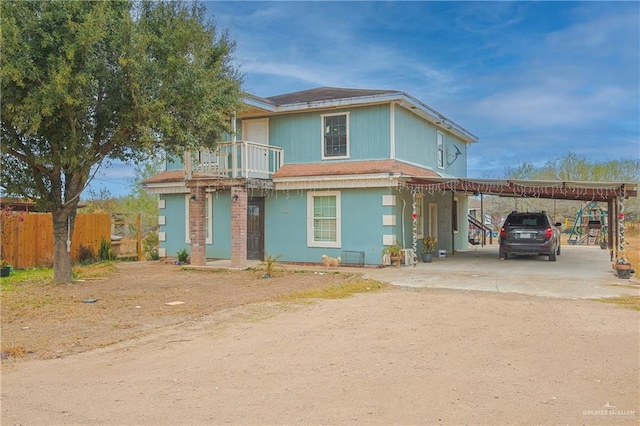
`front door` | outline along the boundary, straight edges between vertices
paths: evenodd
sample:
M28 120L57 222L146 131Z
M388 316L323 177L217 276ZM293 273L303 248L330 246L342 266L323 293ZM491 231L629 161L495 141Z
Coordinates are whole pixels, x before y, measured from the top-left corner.
M264 260L264 198L251 197L248 201L247 210L247 260Z

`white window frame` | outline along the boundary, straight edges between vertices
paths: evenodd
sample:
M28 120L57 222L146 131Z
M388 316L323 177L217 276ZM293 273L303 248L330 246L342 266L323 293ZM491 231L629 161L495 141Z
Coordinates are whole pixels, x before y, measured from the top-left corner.
M307 194L307 246L310 247L333 248L341 248L341 191L309 191ZM318 241L314 240L314 197L321 197L334 196L336 199L336 241Z
M205 244L213 244L213 208L213 198L211 193L207 193L205 201L205 219L206 239ZM185 241L187 244L191 244L190 235L190 215L189 211L190 195L186 193L185 198Z
M349 120L350 122L349 112L339 112L341 113L323 114L321 116L321 157L323 160L328 159L343 159L350 158L350 141ZM341 156L325 156L325 119L329 117L333 117L335 116L346 116L346 122L345 126L346 136L346 154Z
M440 170L444 168L444 135L441 131L437 131L437 166Z

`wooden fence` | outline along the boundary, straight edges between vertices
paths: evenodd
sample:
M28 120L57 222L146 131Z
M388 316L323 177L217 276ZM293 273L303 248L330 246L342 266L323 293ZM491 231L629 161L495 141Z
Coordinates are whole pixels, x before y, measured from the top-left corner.
M51 213L2 212L1 223L0 257L16 268L25 268L39 266L51 266L53 262L53 225ZM80 245L93 248L94 253L98 253L102 239L111 242L111 219L109 214L94 213L90 214L77 214L75 222L75 228L71 240L71 253L72 261L76 260Z

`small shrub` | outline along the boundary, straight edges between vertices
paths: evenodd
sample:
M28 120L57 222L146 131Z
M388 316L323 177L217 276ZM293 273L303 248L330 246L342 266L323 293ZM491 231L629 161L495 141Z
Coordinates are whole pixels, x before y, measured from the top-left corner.
M83 265L86 265L97 262L97 258L93 247L81 244L78 248L77 253L77 262Z
M282 270L286 268L278 263L278 259L282 257L282 255L278 255L274 256L268 255L265 254L265 259L261 263L261 265L264 269L265 273L263 277L266 278L270 278L273 273L276 269Z
M108 261L115 260L117 257L111 248L111 242L106 240L103 238L102 240L101 238L100 250L99 248L98 256L99 260L104 261Z
M144 240L143 245L143 249L147 256L148 260L159 260L159 239L157 231L153 231L148 233Z
M189 256L188 251L184 248L177 252L177 258L179 262L183 263L187 263L188 257Z

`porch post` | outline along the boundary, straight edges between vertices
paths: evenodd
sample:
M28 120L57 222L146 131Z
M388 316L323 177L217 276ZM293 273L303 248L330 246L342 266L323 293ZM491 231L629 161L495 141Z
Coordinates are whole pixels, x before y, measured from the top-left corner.
M192 265L203 266L206 264L205 258L206 248L205 210L206 202L206 188L197 186L190 188L189 211L189 227L191 246L191 251L190 256Z
M247 261L247 214L248 196L246 188L242 187L231 187L231 266L237 268L245 268Z

